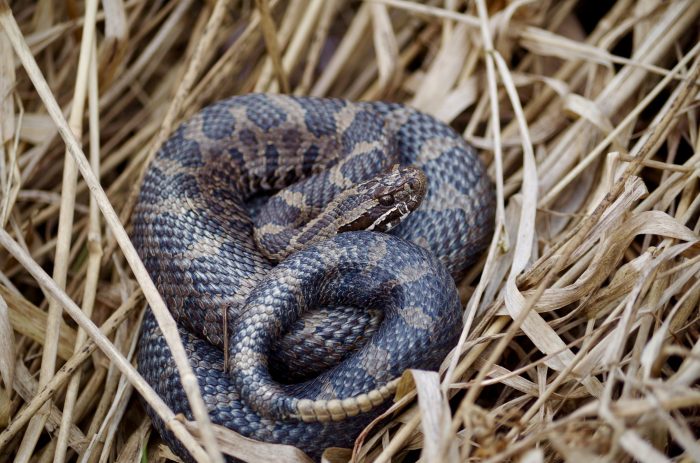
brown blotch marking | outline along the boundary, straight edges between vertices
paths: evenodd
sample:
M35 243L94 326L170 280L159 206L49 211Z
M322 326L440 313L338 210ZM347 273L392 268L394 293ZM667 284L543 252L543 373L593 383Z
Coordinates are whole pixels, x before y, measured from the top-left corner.
M291 276L283 281L288 285L294 296L296 302L299 307L306 308L308 304L305 297L301 287L301 280L295 276Z
M286 226L277 224L267 223L257 228L256 234L261 235L275 235L280 233L286 230Z
M429 329L434 323L431 317L426 314L421 307L413 306L411 307L403 308L399 314L406 324L415 328L425 330Z
M296 337L302 339L306 338L310 338L315 335L316 331L316 327L318 322L312 317L307 317L303 319L303 325L302 329L298 332Z
M341 165L336 165L331 169L329 177L330 182L334 185L338 187L343 189L347 189L353 186L354 182L344 176L341 169Z
M391 356L391 352L376 345L377 344L370 343L365 346L360 360L360 364L367 374L373 378L379 383L386 381L385 372L383 369L377 369L376 363L379 358L385 365Z
M417 245L425 249L430 249L430 244L427 238L423 236L419 236L421 237L417 237L413 238L412 242Z
M417 281L427 275L428 271L426 267L420 266L408 266L403 268L398 277L395 281L400 285L403 285Z
M453 138L455 139L436 137L423 142L420 152L416 160L416 165L421 166L426 162L434 160L438 158L446 151L453 148L464 148L464 140Z
M416 113L414 109L403 106L401 106L388 113L385 117L387 124L388 129L394 132L398 131L401 127L409 121L410 117Z
M263 141L267 136L262 129L261 129L248 118L245 106L238 106L234 105L229 107L229 111L235 119L235 132L232 136L231 145L236 147L237 150L241 152L244 162L248 166L248 170L255 171L264 168L265 159L263 155L265 143ZM253 133L257 143L253 144L247 144L239 142L240 132L245 129Z
M369 266L375 267L376 265L386 257L388 251L386 241L384 240L376 240L378 241L367 249L367 255L369 259Z
M290 240L287 249L277 254L283 258L295 251L299 251L305 248L309 245L317 242L321 239L330 237L335 235L334 230L336 226L334 222L330 222L325 226L321 226L323 217L316 217L304 227L295 235Z
M284 178L286 172L292 171L298 179L302 174L304 155L313 144L319 148L316 162L320 165L324 165L338 158L337 139L329 136L317 137L302 128L306 126L304 118L306 112L303 107L289 97L279 96L269 96L276 105L287 113L287 118L279 125L266 132L248 119L245 106L232 106L229 110L236 119L236 130L248 129L254 134L258 142L255 146L236 144L236 148L243 153L244 162L249 166L249 170L261 174L267 171L266 159L264 155L267 144L281 146L275 141L281 141L288 131L293 130L300 134L299 143L294 152L285 152L279 153L275 175L279 179ZM274 185L262 184L266 188L283 188L285 184L278 182Z
M277 197L281 199L288 205L294 208L302 210L306 207L305 199L306 195L302 192L285 189L278 193Z
M322 260L323 264L327 266L327 268L333 268L337 267L341 257L342 249L334 243L330 242L325 244L329 251L324 255Z
M357 105L351 103L342 108L338 112L334 114L334 118L336 127L338 133L343 133L352 123L356 115L362 108Z
M266 361L266 355L262 353L253 351L253 350L247 347L243 347L238 353L236 353L232 359L236 367L236 372L245 375L251 375L256 365L260 364Z
M268 98L271 99L278 108L283 109L287 116L285 123L290 121L294 122L294 126L301 127L305 127L305 120L306 110L298 102L291 98L281 95L267 95Z
M163 172L164 175L171 176L185 173L196 177L201 172L201 168L183 166L179 160L158 156L153 161L152 166Z
M203 258L208 258L213 255L218 255L221 248L225 240L225 238L221 236L206 236L201 238L192 245L178 257L186 262L190 262L196 259Z
M375 149L384 150L386 151L387 147L386 139L379 139L372 141L363 141L358 143L354 146L352 151L347 155L346 159L351 159L358 156L362 155Z
M462 210L469 214L473 210L475 198L458 191L452 184L444 183L439 190L434 191L429 198L424 198L421 208L423 210L441 211L450 210Z
M201 147L207 145L206 143L209 139L204 133L203 129L204 121L203 117L201 113L197 113L188 121L184 127L183 131L182 136L185 140L191 140L197 142Z

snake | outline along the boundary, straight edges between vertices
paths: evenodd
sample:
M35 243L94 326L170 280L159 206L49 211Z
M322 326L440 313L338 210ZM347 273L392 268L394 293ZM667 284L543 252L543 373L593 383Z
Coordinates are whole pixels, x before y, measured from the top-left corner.
M474 148L449 126L425 113L399 103L306 97L258 93L234 96L209 105L180 125L162 146L146 170L132 219L132 241L175 320L212 422L255 440L295 446L317 461L326 447L350 447L363 428L389 408L401 373L410 368L436 370L458 340L463 324L457 284L487 245L494 228L494 187ZM151 311L147 309L141 328L136 368L173 411L193 420L174 360ZM186 462L193 459L155 413L146 406L156 428L169 447Z

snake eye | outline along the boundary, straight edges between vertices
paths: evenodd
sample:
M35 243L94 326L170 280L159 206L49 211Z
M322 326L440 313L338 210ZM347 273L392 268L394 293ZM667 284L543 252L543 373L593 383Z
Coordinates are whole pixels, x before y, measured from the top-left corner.
M392 196L387 194L388 195L383 195L379 197L379 203L384 206L391 206L394 202L393 198Z

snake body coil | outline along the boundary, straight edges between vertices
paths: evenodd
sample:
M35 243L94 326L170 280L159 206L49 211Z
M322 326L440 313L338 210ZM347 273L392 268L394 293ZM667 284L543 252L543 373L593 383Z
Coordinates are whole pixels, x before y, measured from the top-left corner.
M181 126L164 145L147 171L133 220L133 241L180 327L180 333L213 421L254 439L297 446L316 459L327 446L349 447L359 431L384 409L396 378L407 368L435 369L453 346L461 330L461 311L454 283L484 248L492 231L494 197L491 185L474 151L450 128L429 116L398 104L254 94L230 98L209 106ZM352 232L336 234L333 227L339 213L356 225L366 220L359 211L371 202L385 204L387 196L414 198L408 186L375 200L333 199L356 183L373 186L374 178L397 164L418 166L427 178L427 190L419 208L405 218L405 206L391 207L367 228L393 228L390 233ZM172 357L150 310L142 327L137 369L175 412L192 418ZM267 248L265 255L276 258L302 248L275 267L260 251L255 240L274 243L283 238L290 250L283 253ZM158 429L173 450L188 460L186 452L151 412ZM223 367L224 319L228 322L230 364L228 373ZM263 205L260 197L282 190ZM327 212L328 203L342 212Z

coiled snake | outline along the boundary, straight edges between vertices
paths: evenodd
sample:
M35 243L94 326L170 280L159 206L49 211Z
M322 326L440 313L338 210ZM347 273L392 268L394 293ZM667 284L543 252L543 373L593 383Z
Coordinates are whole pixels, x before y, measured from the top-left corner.
M253 94L231 98L211 105L180 126L160 150L146 174L133 219L133 241L179 325L182 337L213 421L257 440L295 445L316 459L327 446L349 447L360 430L386 407L399 375L407 368L435 369L455 343L461 329L460 305L454 283L486 245L493 227L493 188L473 150L450 128L429 116L399 104ZM169 350L149 310L142 325L137 368L174 411L192 417ZM189 460L187 453L154 416L156 426L174 451ZM224 333L230 335L228 372L224 371ZM274 267L268 258L283 261Z

